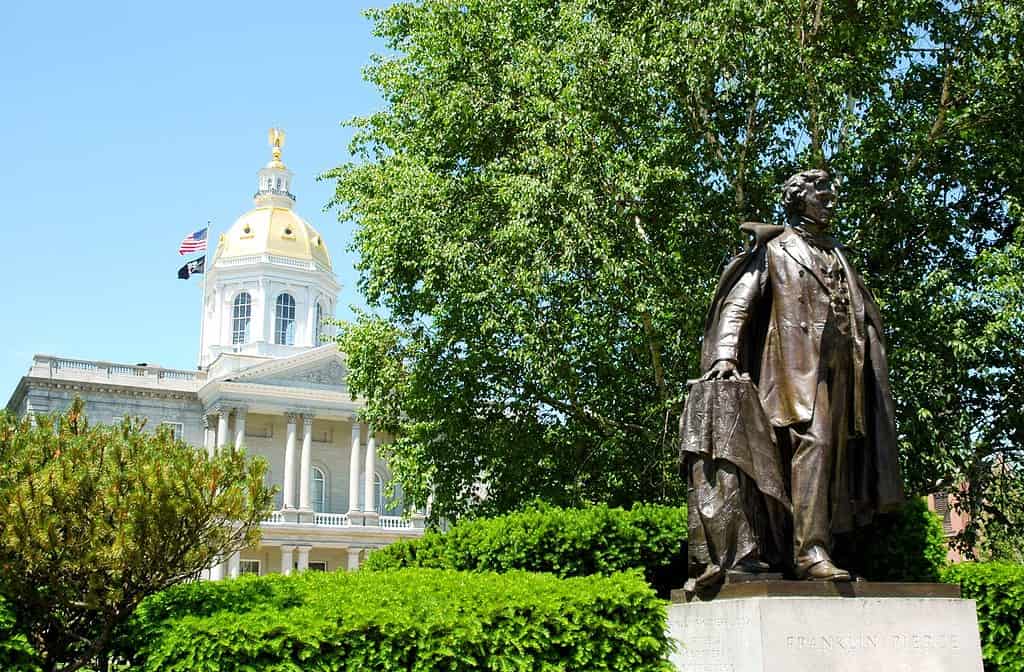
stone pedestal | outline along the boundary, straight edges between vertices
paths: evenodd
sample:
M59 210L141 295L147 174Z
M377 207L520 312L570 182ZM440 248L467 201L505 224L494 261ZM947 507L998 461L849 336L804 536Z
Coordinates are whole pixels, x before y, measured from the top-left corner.
M974 600L960 599L958 587L936 584L827 583L778 581L726 586L710 600L686 602L684 596L675 592L669 610L669 633L676 649L670 658L677 670L688 672L983 672L981 651Z

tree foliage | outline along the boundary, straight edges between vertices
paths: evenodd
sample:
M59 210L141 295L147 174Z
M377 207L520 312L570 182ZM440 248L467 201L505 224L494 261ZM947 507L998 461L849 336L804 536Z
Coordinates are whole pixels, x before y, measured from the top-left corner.
M0 413L0 593L15 616L17 626L41 658L41 668L68 672L107 658L115 629L127 620L145 597L175 584L194 579L215 561L258 541L259 522L271 504L273 492L264 485L265 463L260 460L248 461L242 453L224 452L212 457L175 439L165 426L152 433L143 432L143 423L128 418L116 426L89 425L80 399L65 414L19 419Z
M687 379L696 376L703 317L723 259L741 244L740 221L779 221L778 184L800 168L826 165L843 179L836 229L879 298L887 323L905 478L910 493L954 488L976 478L963 505L975 514L988 498L986 477L995 462L1020 464L1021 331L1006 341L1020 268L1005 266L1022 219L1024 116L1023 8L1011 1L720 0L421 0L369 13L391 53L374 58L365 75L384 97L383 110L355 120L354 161L332 170L340 218L355 220L362 289L372 309L342 331L353 391L367 397L367 419L399 436L388 457L409 496L423 501L432 487L438 515L508 510L535 496L560 503L682 500L674 434Z

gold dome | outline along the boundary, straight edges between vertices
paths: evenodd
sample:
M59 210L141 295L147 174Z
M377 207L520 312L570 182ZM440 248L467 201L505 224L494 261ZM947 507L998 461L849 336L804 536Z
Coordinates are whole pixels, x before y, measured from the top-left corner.
M319 233L307 222L289 208L267 204L253 209L239 217L227 232L220 237L213 261L266 254L304 261L317 261L330 272L332 266L328 250Z

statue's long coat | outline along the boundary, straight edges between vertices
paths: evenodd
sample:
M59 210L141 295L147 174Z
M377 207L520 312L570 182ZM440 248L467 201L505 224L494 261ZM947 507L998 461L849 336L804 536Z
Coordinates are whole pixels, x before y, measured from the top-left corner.
M790 227L759 225L746 229L758 237L752 250L733 259L724 271L707 317L702 352L701 371L708 371L719 359L731 359L755 382L764 411L773 427L779 428L810 421L814 406L823 328L829 312L830 295L820 269L815 267L806 241ZM833 532L845 532L870 521L874 513L892 511L904 500L897 458L898 451L885 343L879 309L872 295L839 248L835 249L850 292L851 333L853 338L850 442L844 459L837 459L832 480Z

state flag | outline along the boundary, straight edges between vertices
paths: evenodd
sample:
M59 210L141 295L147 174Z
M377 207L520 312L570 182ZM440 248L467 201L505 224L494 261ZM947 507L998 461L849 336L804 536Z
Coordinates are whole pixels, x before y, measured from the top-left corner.
M177 278L182 279L187 279L192 275L205 273L205 255L188 262L178 270Z

